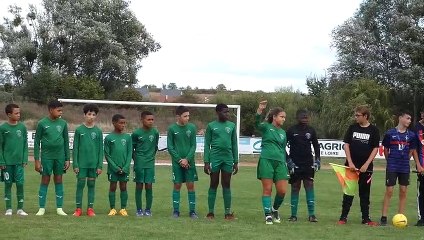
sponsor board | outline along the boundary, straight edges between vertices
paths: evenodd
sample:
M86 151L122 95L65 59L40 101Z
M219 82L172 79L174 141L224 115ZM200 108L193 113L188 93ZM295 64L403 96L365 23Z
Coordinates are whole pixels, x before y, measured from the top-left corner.
M345 157L345 153L343 149L344 142L340 140L321 139L317 141L319 141L321 157L332 157L343 158ZM241 137L239 141L239 154L259 154L261 151L261 138L251 137ZM196 139L197 144L196 148L196 152L202 153L204 149L204 136L197 136ZM158 149L162 150L167 148L167 135L161 135L159 139ZM28 144L29 148L34 148L35 131L28 131ZM384 148L380 145L376 158L384 159ZM69 132L69 143L71 150L73 144L74 132ZM104 132L103 138L109 134ZM288 153L290 148L287 148Z

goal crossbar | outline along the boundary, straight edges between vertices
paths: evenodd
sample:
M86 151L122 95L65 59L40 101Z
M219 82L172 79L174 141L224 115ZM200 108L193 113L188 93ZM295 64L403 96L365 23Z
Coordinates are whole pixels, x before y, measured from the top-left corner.
M123 105L147 106L162 106L175 107L183 105L187 107L212 108L214 108L217 104L206 104L184 103L172 103L150 102L145 102L127 101L123 101L101 100L97 100L75 99L57 99L61 102L66 103L79 103L84 104L91 103L100 104ZM237 113L236 116L237 118L236 127L238 146L240 142L240 134L241 112L241 105L227 105L231 109L236 109Z

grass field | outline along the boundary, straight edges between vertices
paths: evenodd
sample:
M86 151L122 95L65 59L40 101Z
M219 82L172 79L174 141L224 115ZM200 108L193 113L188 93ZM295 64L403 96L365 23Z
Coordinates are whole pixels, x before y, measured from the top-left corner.
M337 226L336 222L340 214L342 193L334 173L330 170L321 170L316 177L316 211L319 223L307 223L305 196L302 188L299 209L298 222L290 223L285 220L290 214L289 193L280 211L284 221L280 224L264 225L261 203L261 190L260 183L256 178L256 167L242 167L237 175L233 179L232 185L233 201L233 209L238 219L231 222L223 220L223 202L220 188L217 196L216 217L215 221L208 221L204 217L207 212L207 199L208 177L199 170L200 179L196 186L197 190L197 208L200 218L193 221L187 217L187 195L185 189L181 195L181 218L175 219L171 218L171 197L172 185L170 179L170 167L161 166L157 168L156 184L154 186L153 218L135 218L134 182L129 182L129 217L116 216L112 217L107 217L108 207L108 183L105 175L101 175L97 181L95 210L98 216L91 218L84 216L78 218L71 216L75 206L75 174L69 173L64 176L65 192L65 202L64 209L70 216L64 217L55 215L54 186L50 185L48 194L47 211L45 216L39 217L34 215L38 208L38 189L40 176L33 171L33 165L29 164L26 173L26 195L25 210L30 214L27 218L14 215L10 217L0 215L0 239L141 239L145 238L152 239L314 239L424 239L423 229L412 226L416 221L416 187L415 176L411 177L411 184L408 198L407 215L409 219L410 226L405 229L397 229L391 226L385 227L369 227L360 224L359 202L356 197L347 226ZM371 209L371 214L375 220L379 219L381 206L384 190L384 171L376 171L373 179ZM390 216L394 214L397 208L397 194L391 203ZM13 195L13 206L16 207L16 199ZM87 201L85 191L84 200L84 209ZM4 201L0 206L3 212L4 206ZM119 207L119 196L117 202Z

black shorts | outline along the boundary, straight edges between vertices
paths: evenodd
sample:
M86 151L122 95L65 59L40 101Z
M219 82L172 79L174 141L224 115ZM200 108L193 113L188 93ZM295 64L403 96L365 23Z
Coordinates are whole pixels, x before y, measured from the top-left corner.
M398 184L404 186L408 186L410 183L410 175L409 173L405 173L391 172L386 171L386 186L391 187L391 186L395 186L397 181L398 181Z
M302 168L296 169L294 173L290 175L289 184L292 184L299 181L304 180L309 180L314 181L314 178L315 172L313 168L309 167L310 168Z

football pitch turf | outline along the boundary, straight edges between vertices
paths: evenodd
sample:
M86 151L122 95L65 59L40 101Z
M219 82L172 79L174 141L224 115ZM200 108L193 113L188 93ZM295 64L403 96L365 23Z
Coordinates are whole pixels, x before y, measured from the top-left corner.
M75 206L75 174L69 171L64 176L65 197L64 210L70 215L65 217L56 215L55 208L54 185L50 183L45 216L35 216L38 206L38 192L40 175L35 174L32 163L26 168L25 191L25 210L30 214L26 218L15 215L16 209L15 187L12 191L14 211L14 216L0 215L0 239L165 239L335 239L424 239L423 228L413 226L417 220L416 199L416 176L411 173L411 183L408 194L407 206L408 228L398 229L392 226L380 227L372 227L361 225L358 196L355 200L349 216L348 224L344 226L336 225L341 209L342 190L333 171L328 169L319 171L315 178L316 213L319 223L308 223L304 190L302 187L299 204L298 222L292 223L286 220L290 214L290 196L289 191L279 213L283 220L281 224L265 225L261 203L261 184L256 178L256 167L241 167L239 172L232 180L233 210L237 219L231 222L224 220L222 192L219 186L215 210L216 219L211 221L204 218L207 212L207 204L208 176L199 168L199 180L196 184L197 210L200 219L192 220L188 217L187 190L183 188L181 195L181 218L172 219L172 195L171 169L167 166L157 166L152 212L152 217L135 217L134 184L131 180L128 184L129 201L127 209L130 217L108 216L108 181L104 173L97 180L95 209L97 216L91 218L84 215L80 217L72 216ZM379 220L384 191L384 171L376 171L373 176L371 204L371 215L374 220ZM389 221L397 210L397 187L390 206ZM84 214L87 201L85 188L83 206ZM4 212L4 200L0 205L2 213ZM119 189L117 195L117 206L119 206ZM0 191L3 192L4 185L0 184ZM145 194L143 190L143 206L145 203Z

